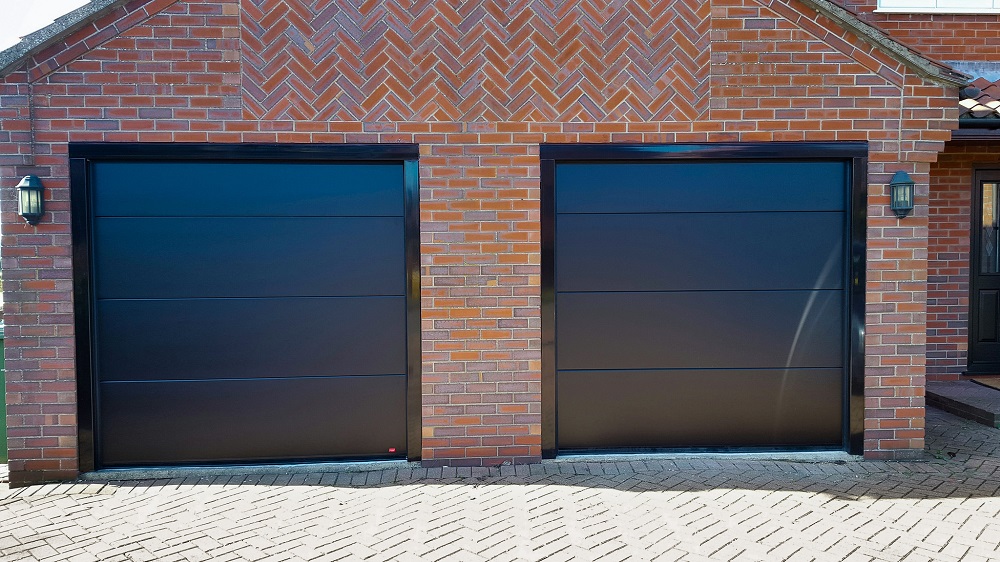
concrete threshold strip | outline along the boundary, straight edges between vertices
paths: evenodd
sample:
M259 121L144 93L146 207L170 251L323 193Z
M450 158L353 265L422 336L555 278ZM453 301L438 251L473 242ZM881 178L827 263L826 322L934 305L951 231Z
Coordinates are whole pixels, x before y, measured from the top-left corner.
M584 453L563 455L555 459L543 461L554 463L575 463L649 461L703 460L724 461L760 461L802 463L819 463L844 464L848 462L864 462L862 457L850 454L845 451L824 451L776 452L675 452L632 454L619 453L597 454Z
M413 469L420 468L419 462L396 461L365 461L363 462L334 462L278 464L208 466L160 467L146 467L103 469L80 474L77 480L100 482L132 480L144 480L253 475L281 475L335 473L356 473L398 469Z
M336 462L281 464L129 468L105 469L84 473L78 477L78 481L93 482L126 481L230 476L275 475L375 472L385 470L417 470L424 469L419 462L395 461L366 461L362 462ZM813 464L845 464L849 462L864 462L861 458L842 451L810 451L806 452L747 452L735 453L701 452L633 454L574 454L543 460L541 465L562 465L597 463L622 463L654 461L699 460L732 461L762 461ZM499 471L499 467L476 467L475 472L489 472L491 468ZM457 468L443 466L435 468Z

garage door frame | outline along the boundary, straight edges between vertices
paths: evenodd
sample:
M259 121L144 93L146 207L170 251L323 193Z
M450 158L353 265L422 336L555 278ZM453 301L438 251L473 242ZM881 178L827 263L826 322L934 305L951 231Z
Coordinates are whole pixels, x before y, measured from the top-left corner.
M555 215L556 164L581 163L649 162L659 160L688 161L837 161L848 164L849 191L846 195L845 242L850 261L845 268L846 298L844 345L846 377L843 400L843 449L852 454L861 454L863 447L864 397L865 274L866 244L868 144L862 142L795 143L646 144L541 144L540 150L541 224L542 436L542 458L555 458L558 453L557 430L555 244Z
M98 401L93 352L94 315L96 295L93 289L91 165L96 162L168 161L258 162L262 161L298 163L309 162L397 162L403 165L405 290L406 324L406 436L408 461L419 460L421 451L421 402L420 383L421 361L420 337L419 198L418 146L414 144L355 144L339 145L313 144L291 145L269 144L127 143L70 143L69 150L71 201L71 232L73 252L73 280L76 350L78 443L80 472L86 472L101 468L94 439L99 439Z

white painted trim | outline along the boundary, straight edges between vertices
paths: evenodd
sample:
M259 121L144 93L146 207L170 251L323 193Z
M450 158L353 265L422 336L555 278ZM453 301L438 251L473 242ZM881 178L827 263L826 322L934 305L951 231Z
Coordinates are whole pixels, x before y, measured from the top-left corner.
M899 13L922 14L991 14L1000 14L1000 8L981 9L935 8L879 8L873 11L876 13Z
M890 13L965 14L983 14L1000 13L1000 0L878 0L875 12Z

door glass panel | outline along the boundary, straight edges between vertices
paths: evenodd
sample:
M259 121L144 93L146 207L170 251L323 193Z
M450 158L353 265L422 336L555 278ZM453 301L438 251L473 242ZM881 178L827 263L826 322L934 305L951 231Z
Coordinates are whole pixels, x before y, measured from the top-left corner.
M994 182L982 182L982 212L981 241L981 273L1000 273L1000 263L998 247L999 240L998 235L998 190L999 184Z

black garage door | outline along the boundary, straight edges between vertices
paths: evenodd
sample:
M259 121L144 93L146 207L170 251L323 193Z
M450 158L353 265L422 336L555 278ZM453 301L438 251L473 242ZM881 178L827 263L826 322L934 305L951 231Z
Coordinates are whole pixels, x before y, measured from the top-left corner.
M417 310L412 306L418 277L406 275L414 263L415 164L413 147L345 147L323 150L233 147L228 160L197 146L164 155L164 147L136 147L122 158L123 147L76 147L75 173L74 190L86 185L89 221L75 226L89 231L89 291L96 467L160 464L407 456L407 414L414 415L412 369Z
M756 146L728 148L738 159L722 156L720 147L616 147L609 155L607 147L543 146L544 215L543 393L547 452L635 448L850 448L848 420L852 357L852 286L863 287L859 279L851 279L852 186L856 159L840 157L789 158L790 147ZM852 250L860 270L862 247ZM863 156L863 147L850 148Z

